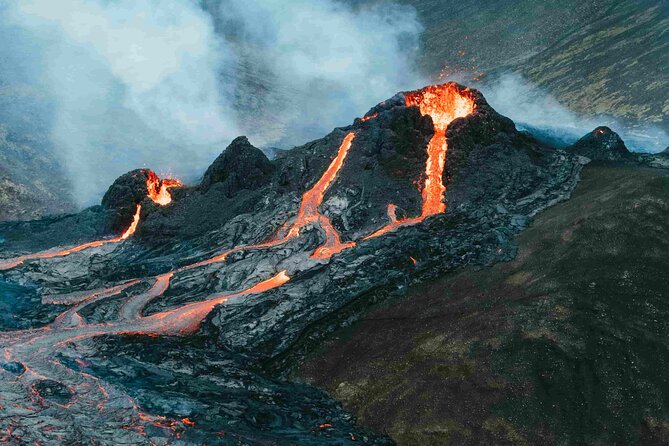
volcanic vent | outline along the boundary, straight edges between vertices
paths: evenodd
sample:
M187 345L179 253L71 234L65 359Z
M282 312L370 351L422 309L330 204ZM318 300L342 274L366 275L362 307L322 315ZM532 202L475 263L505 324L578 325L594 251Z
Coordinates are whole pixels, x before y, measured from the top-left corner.
M322 397L281 379L299 356L319 343L335 323L353 318L365 304L405 289L406 285L470 263L487 264L514 256L512 237L524 221L549 204L569 196L581 170L577 158L541 145L530 136L517 132L512 122L496 113L476 91L451 83L399 94L373 108L366 116L319 139L281 154L272 162L242 137L210 167L201 186L180 188L173 198L171 192L178 184L159 180L151 171L137 170L120 177L104 196L102 208L38 227L46 233L67 226L73 231L94 219L120 233L130 226L135 236L105 253L82 249L54 259L25 254L6 277L25 283L37 283L43 304L34 320L50 320L49 324L5 333L0 339L5 359L30 371L11 378L0 376L0 391L19 382L25 407L47 407L60 417L74 416L76 426L61 426L58 435L30 423L19 424L28 441L159 443L175 438L195 443L210 442L214 431L232 433L240 442L317 443L360 437L360 429ZM193 380L185 371L195 363L226 364L206 386L218 392L214 399L176 384L167 400L159 387L138 391L134 400L121 380L96 367L102 336L125 342L163 342L160 352L173 358L145 368L185 383ZM65 405L52 403L31 392L35 380L52 380L71 389L72 401ZM185 353L183 341L171 343L164 335L186 336L199 330L215 348L214 358L203 352L207 345L191 343ZM122 364L128 377L155 349L139 348L138 358ZM16 419L13 407L0 408L0 419ZM234 399L235 410L219 410L218 403ZM256 423L269 418L273 427L260 432ZM235 162L241 159L247 171L234 171ZM384 438L371 436L370 443L383 444ZM267 398L267 389L286 397ZM51 304L71 305L65 311ZM262 363L269 376L256 367Z

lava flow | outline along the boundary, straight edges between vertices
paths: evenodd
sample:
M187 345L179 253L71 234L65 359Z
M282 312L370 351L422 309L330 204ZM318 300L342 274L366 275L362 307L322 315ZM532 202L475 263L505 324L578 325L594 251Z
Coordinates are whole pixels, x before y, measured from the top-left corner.
M285 224L274 239L260 244L236 247L211 258L156 276L148 290L133 294L134 286L150 279L130 280L109 288L45 298L45 303L57 303L73 305L61 314L51 324L40 328L0 333L0 346L4 351L5 360L19 362L25 369L19 379L25 383L31 396L34 381L55 378L67 384L77 398L63 408L88 412L92 406L102 410L108 401L125 397L122 391L103 387L98 379L82 372L76 372L62 364L53 356L55 351L73 342L103 335L183 335L195 332L207 315L217 306L235 298L263 293L283 285L291 279L285 270L242 291L212 294L197 302L192 302L147 316L142 315L143 309L153 300L167 291L175 274L201 266L223 261L233 252L274 247L300 236L302 230L310 226L318 226L324 234L326 241L310 255L316 259L327 259L345 249L355 246L355 242L342 242L330 219L319 210L326 193L335 181L343 166L355 136L353 131L345 135L336 154L323 174L313 186L303 194L295 220L291 225ZM388 204L389 224L362 239L379 236L402 226L416 224L428 217L445 211L443 175L447 148L446 130L453 120L470 114L475 110L474 96L467 90L461 90L451 83L405 94L405 105L418 106L422 114L431 116L434 127L434 133L428 145L424 187L422 191L422 211L419 217L396 219L396 205ZM91 247L125 240L135 232L140 220L141 205L137 204L132 223L124 233L113 239L91 242L66 250L33 254L0 263L0 270L15 266L28 259L64 256ZM146 435L143 426L147 423L157 426L152 417L144 414L134 405L126 412L116 410L101 414L98 419L103 424L137 426L137 434ZM79 313L88 306L108 298L120 299L114 321L88 322ZM160 180L152 171L147 180L147 196L159 205L169 204L172 200L169 189L181 184L175 180ZM192 420L185 418L182 425L192 427ZM376 112L362 121L377 117ZM171 424L166 422L164 429L170 429ZM31 408L24 408L29 413L35 413ZM87 413L91 418L99 415Z
M231 254L235 252L266 248L280 245L299 236L301 230L311 224L318 224L324 233L326 239L323 245L316 249L312 255L313 258L326 259L348 248L355 246L354 242L342 243L338 233L331 223L328 217L320 213L319 208L322 203L325 194L341 169L355 136L355 132L349 132L340 145L337 154L321 177L302 197L296 220L284 234L272 240L258 244L236 247L226 251L212 258L183 267L183 270L190 269L223 261Z
M355 245L354 242L341 243L338 233L332 225L328 217L320 213L318 209L324 198L325 193L336 178L343 165L345 159L355 136L355 132L349 132L345 137L338 150L337 156L332 161L325 172L311 189L303 195L296 221L288 231L287 237L294 237L298 236L301 230L309 224L318 223L325 234L326 238L326 242L312 254L313 258L326 259L339 252Z
M25 260L44 259L66 256L89 248L102 246L107 244L120 242L130 237L135 231L139 222L141 209L141 205L137 205L136 210L133 216L133 220L130 225L121 235L111 239L100 240L89 242L70 248L54 251L44 251L8 259L0 260L0 271L10 269L22 264Z
M153 299L164 293L168 288L172 272L158 277L149 291L123 299L117 320L101 323L87 323L78 313L86 307L102 299L117 296L140 281L135 280L104 290L95 291L87 297L80 298L78 304L63 313L51 324L40 328L0 333L0 346L4 351L3 357L6 361L20 363L25 371L18 377L24 384L32 404L18 407L23 417L37 415L49 402L33 390L36 382L53 378L66 385L75 398L66 405L54 403L64 409L82 412L93 418L99 417L99 423L126 426L145 436L144 425L149 424L172 431L177 438L181 435L172 429L173 423L158 425L152 422L153 417L147 416L130 400L132 405L124 410L118 410L118 402L115 410L109 412L103 411L106 404L112 400L127 399L123 391L112 386L103 387L100 380L84 372L76 372L56 359L51 359L53 353L71 343L103 335L147 335L186 334L194 332L209 312L216 306L232 298L262 293L285 284L290 279L285 270L271 277L239 292L214 294L203 300L145 317L141 315L142 309ZM181 420L184 426L192 427L194 422ZM50 435L51 431L44 429L41 434ZM0 404L0 419L5 408ZM18 389L16 384L12 384L13 393ZM68 297L52 301L68 301ZM96 406L98 411L91 411Z
M98 247L108 244L120 242L127 239L134 234L140 221L141 205L137 204L133 219L128 228L120 235L114 238L94 241L85 243L74 247L53 251L44 251L8 259L4 259L0 260L0 271L10 269L22 264L25 260L46 259L58 257L63 257L89 248ZM172 179L168 179L160 180L154 172L149 171L147 182L147 196L156 203L162 206L171 203L172 199L168 189L173 187L177 187L183 185L178 180Z
M451 122L458 118L464 117L473 113L475 109L474 97L468 89L460 90L455 84L432 85L418 91L405 93L405 106L418 106L422 115L429 115L433 122L434 132L427 148L427 159L425 171L425 181L422 193L422 211L420 216L398 220L395 216L395 205L388 205L388 212L390 223L364 238L368 239L382 235L400 227L420 223L427 217L445 212L446 207L443 200L446 189L443 183L443 175L448 147L446 131Z

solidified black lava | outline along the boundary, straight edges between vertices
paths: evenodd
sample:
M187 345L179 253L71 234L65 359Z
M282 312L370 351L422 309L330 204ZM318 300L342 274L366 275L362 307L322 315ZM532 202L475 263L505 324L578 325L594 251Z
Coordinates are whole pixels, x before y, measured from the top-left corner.
M232 197L240 190L244 189L253 190L261 188L269 182L274 166L260 149L253 147L245 136L240 136L232 141L230 145L223 151L209 167L205 173L199 186L201 190L206 191L216 183L220 183L226 197Z
M569 197L579 178L583 158L544 145L516 129L513 122L495 112L478 92L454 85L455 90L474 99L475 113L455 120L447 128L448 148L444 173L446 211L371 239L365 238L390 222L389 204L397 206L396 218L420 216L426 173L427 147L435 133L432 119L414 106L407 107L402 93L371 109L367 117L269 160L244 138L237 138L205 173L202 185L178 190L172 202L159 208L146 198L146 173L139 169L119 178L105 196L101 215L123 216L139 202L143 207L137 233L120 244L74 253L66 257L30 262L8 272L7 279L36 284L43 297L116 286L130 279L140 279L142 286L130 287L112 296L92 299L84 320L69 318L67 323L103 324L101 330L117 322L121 305L155 283L154 275L175 272L166 291L149 303L143 315L155 314L216 295L241 291L284 271L291 279L280 287L259 294L234 297L212 311L202 325L194 346L182 339L158 342L144 354L128 338L115 338L113 358L98 358L99 341L87 340L81 349L67 343L45 354L112 385L109 400L116 422L138 423L137 410L122 396L125 391L157 415L189 419L178 423L195 440L211 434L212 422L206 419L211 397L221 404L211 409L229 437L207 437L207 444L226 444L227 438L243 438L251 444L353 444L366 436L366 444L386 444L387 437L366 434L335 402L309 386L289 382L288 376L304 354L320 346L332 329L355 319L370 304L404 292L409 284L428 280L465 265L487 265L515 257L514 237L540 210ZM218 263L180 271L175 268L210 259L227 249L279 239L297 216L303 194L320 181L351 131L355 135L345 158L325 189L317 213L330 221L347 249L329 258L313 258L312 253L326 240L321 226L312 221L283 243L236 251ZM70 443L96 441L103 444L139 439L138 432L120 428L92 405L86 411L84 398L68 409L52 406L57 418L74 419L73 426L59 426ZM49 362L50 379L69 385L73 378ZM47 434L27 426L26 438L44 441ZM68 217L69 231L76 232L77 217ZM0 393L9 381L0 376ZM149 434L172 431L153 427ZM11 333L2 342L12 342Z
M116 179L103 196L101 203L102 207L107 211L107 224L110 230L114 232L121 232L126 229L131 221L136 209L137 204L141 203L147 196L147 181L152 172L148 169L137 169L123 175Z
M68 387L61 383L50 379L43 379L37 381L33 384L33 388L41 398L44 398L55 402L62 405L66 404L73 398L73 392Z

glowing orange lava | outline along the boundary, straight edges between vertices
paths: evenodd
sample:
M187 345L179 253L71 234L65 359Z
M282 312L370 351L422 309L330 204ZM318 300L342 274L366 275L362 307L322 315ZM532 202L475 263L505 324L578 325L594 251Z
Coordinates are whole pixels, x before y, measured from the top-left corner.
M430 86L418 91L405 93L405 106L418 106L422 115L428 115L433 119L434 133L427 147L427 159L425 171L425 182L422 192L422 211L420 216L398 220L395 217L395 205L389 205L388 212L390 223L364 238L368 239L385 234L399 227L416 224L423 221L427 217L444 212L446 207L443 201L446 189L443 183L443 175L448 147L446 131L451 122L456 119L472 114L475 110L474 96L469 89L461 89L454 83Z
M168 188L182 186L181 182L175 179L166 179L160 180L158 177L153 171L149 171L147 179L147 194L150 199L156 203L162 206L166 205L172 202L172 198Z
M326 192L336 178L342 167L355 136L355 132L349 132L340 145L336 156L331 162L326 170L313 187L303 194L301 202L296 219L284 235L272 240L258 244L236 247L221 253L212 258L183 267L182 270L186 270L223 261L231 254L235 252L252 250L278 246L299 236L301 230L311 224L318 224L323 231L326 239L323 245L316 249L311 258L326 259L344 250L356 246L354 241L342 243L338 233L331 223L328 217L320 213L319 208Z
M296 220L287 233L292 236L299 235L300 230L309 224L318 222L320 214L318 208L322 203L325 193L331 184L335 179L344 162L355 136L355 132L350 132L345 137L338 150L337 156L333 159L325 172L311 189L304 193L300 206Z
M343 165L345 159L355 137L355 132L349 132L345 137L338 150L337 156L333 159L325 172L311 189L304 193L295 223L292 226L288 231L287 237L297 237L302 229L309 224L318 223L325 234L326 238L325 243L312 254L313 258L326 259L339 252L350 247L355 246L354 242L342 243L336 230L332 225L328 217L322 215L318 209L322 203L325 193L336 178Z
M88 242L74 247L55 251L45 251L3 260L0 260L0 271L13 268L21 264L27 260L42 259L46 259L58 257L63 257L73 253L79 252L88 248L97 247L112 243L117 243L130 237L135 231L139 222L141 206L137 205L136 211L133 217L133 220L129 227L120 236L110 239Z
M175 309L166 311L139 319L141 330L138 332L153 332L159 334L187 334L195 332L206 315L214 309L214 307L227 301L231 298L246 295L258 294L280 286L291 280L286 271L281 271L280 273L253 286L237 293L219 294L211 296L203 301L187 304Z
M128 238L135 233L137 227L140 219L141 205L138 204L136 207L136 211L133 216L133 220L130 225L118 239L113 239L113 241L117 241L124 240Z

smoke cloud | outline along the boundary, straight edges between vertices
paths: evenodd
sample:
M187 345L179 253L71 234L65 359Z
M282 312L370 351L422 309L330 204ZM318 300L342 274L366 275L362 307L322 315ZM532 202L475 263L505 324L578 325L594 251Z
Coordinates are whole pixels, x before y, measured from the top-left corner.
M657 127L637 124L633 126L622 120L607 116L584 116L569 110L548 93L525 79L521 75L507 73L495 78L479 87L491 106L500 113L514 120L519 128L527 130L538 136L542 136L559 145L567 145L572 144L586 133L599 126L605 125L618 133L631 151L656 153L669 146L669 135L663 130Z
M344 125L376 103L399 91L422 83L412 68L421 28L413 10L393 4L356 8L330 0L296 0L289 2L271 0L73 0L22 0L0 7L0 34L14 35L0 53L22 63L8 64L0 75L5 84L15 82L17 77L42 93L51 113L47 120L54 149L70 175L80 205L94 204L116 176L141 165L188 180L198 176L231 139L244 132L258 146L286 146L307 141L338 125Z

